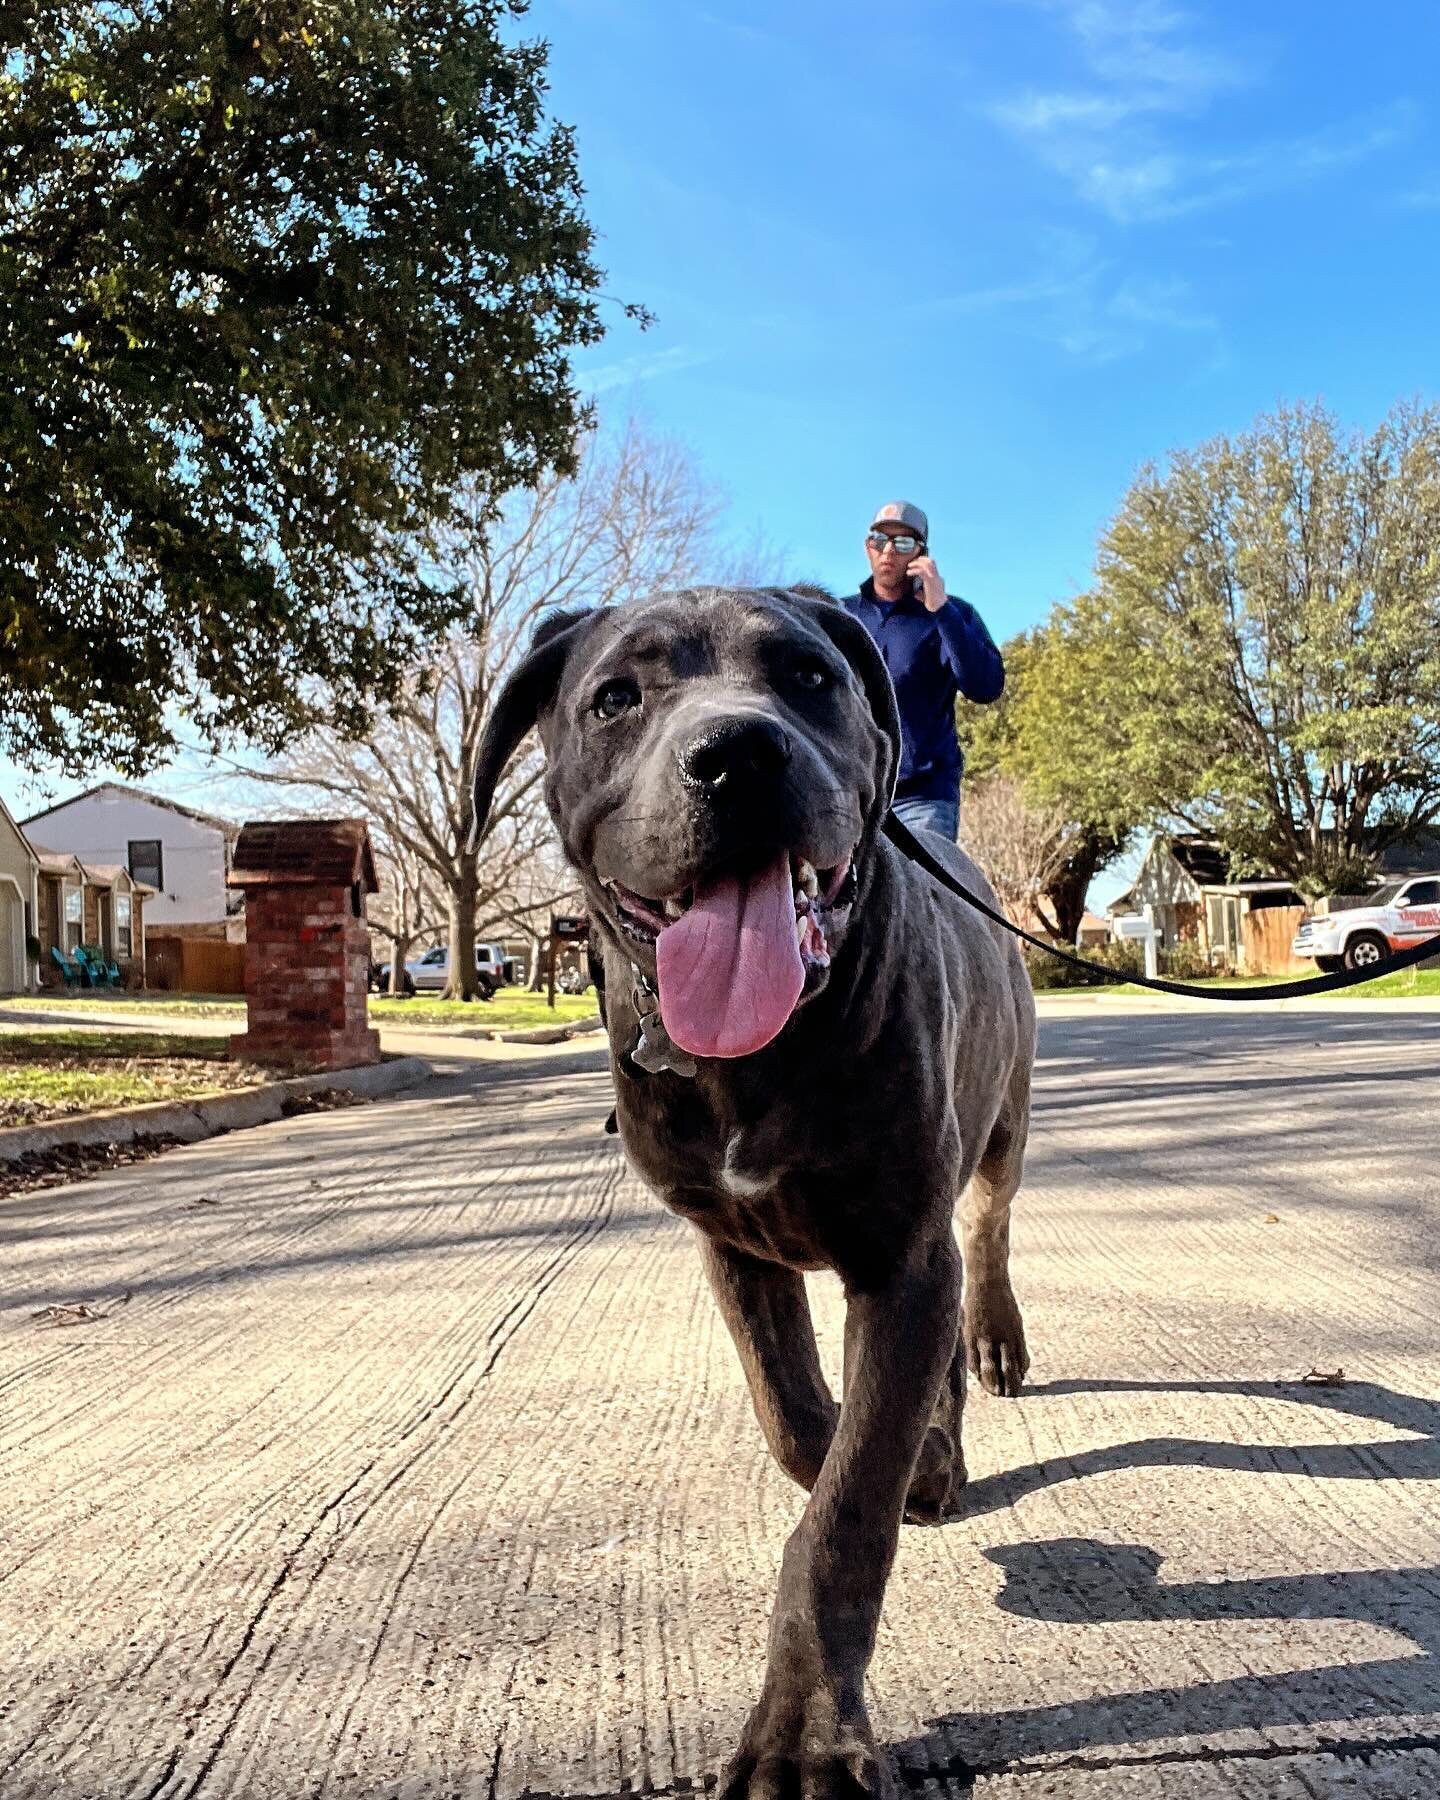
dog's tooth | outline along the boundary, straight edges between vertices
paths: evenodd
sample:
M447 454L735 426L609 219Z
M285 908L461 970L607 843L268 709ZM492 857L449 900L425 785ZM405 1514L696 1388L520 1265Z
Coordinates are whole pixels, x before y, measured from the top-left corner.
M801 859L798 864L797 877L797 886L812 899L818 895L819 887L817 871L808 860Z
M678 900L670 898L664 901L664 915L671 920L679 919L684 912Z

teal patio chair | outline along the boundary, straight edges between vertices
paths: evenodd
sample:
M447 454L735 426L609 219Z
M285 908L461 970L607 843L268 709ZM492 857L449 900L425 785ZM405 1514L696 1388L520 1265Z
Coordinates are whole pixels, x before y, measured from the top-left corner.
M52 946L50 950L50 958L61 974L67 991L73 991L81 985L89 985L89 974L82 964L75 961L59 948Z
M91 986L97 988L102 986L115 987L120 986L120 976L117 966L108 963L98 945L82 946L75 950L74 955L85 971Z

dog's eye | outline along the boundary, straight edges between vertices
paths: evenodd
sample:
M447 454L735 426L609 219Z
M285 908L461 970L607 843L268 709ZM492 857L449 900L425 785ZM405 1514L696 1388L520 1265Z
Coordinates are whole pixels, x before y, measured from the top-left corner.
M805 659L795 664L792 670L792 676L797 686L810 691L818 691L831 685L832 677L828 668L817 659Z
M640 693L637 685L631 680L622 678L608 681L601 686L594 697L592 708L595 714L602 719L611 719L640 704Z

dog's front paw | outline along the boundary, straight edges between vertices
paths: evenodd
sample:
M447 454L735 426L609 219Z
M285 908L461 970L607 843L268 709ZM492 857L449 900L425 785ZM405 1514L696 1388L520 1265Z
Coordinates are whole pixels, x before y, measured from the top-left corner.
M939 1524L955 1514L968 1477L961 1446L945 1428L932 1424L927 1432L906 1497L904 1516L908 1523Z
M889 1762L879 1750L864 1711L842 1713L835 1695L825 1688L809 1694L782 1694L761 1699L747 1724L740 1747L721 1778L717 1800L781 1800L793 1796L813 1800L894 1800L895 1786Z
M968 1367L991 1395L1017 1397L1029 1366L1023 1322L1019 1306L1009 1286L983 1286L973 1299L967 1292L964 1309L963 1332Z

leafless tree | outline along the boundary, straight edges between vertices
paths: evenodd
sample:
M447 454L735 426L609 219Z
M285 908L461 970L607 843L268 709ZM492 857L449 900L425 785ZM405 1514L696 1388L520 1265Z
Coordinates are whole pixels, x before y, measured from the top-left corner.
M512 924L527 933L575 890L542 801L540 758L533 748L513 762L476 848L471 851L473 766L497 689L522 652L540 616L555 609L612 605L656 589L693 583L711 569L718 504L678 445L652 437L632 423L612 439L599 434L586 444L574 478L555 478L502 504L479 549L463 533L437 546L437 558L467 580L474 602L467 628L441 643L427 665L412 671L398 700L359 743L327 731L314 734L265 778L310 795L313 805L365 815L385 842L410 855L444 908L450 956L446 998L474 998L476 923ZM478 515L489 510L478 493L470 502Z
M498 898L489 914L482 916L477 928L477 936L523 936L527 945L527 986L535 992L541 984L542 960L554 913L574 913L582 904L582 894L553 834L517 871L510 890Z
M392 842L383 828L372 835L380 891L370 900L367 917L371 931L388 945L388 992L394 997L404 992L405 969L412 947L440 934L445 925L446 911L437 895L433 873L409 845Z
M1045 894L1061 870L1068 854L1066 814L1062 808L1030 805L1018 783L1002 775L992 774L965 785L961 823L961 844L984 871L1008 916L1029 928L1037 926L1058 942L1060 929L1045 908Z

